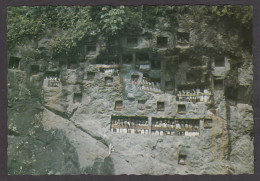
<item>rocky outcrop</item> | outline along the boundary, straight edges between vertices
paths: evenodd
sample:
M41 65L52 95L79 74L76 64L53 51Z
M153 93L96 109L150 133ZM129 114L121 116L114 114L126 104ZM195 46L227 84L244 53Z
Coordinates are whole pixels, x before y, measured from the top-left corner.
M245 50L240 54L232 52L236 48L240 50L239 29L230 34L227 22L220 24L211 25L211 16L196 22L197 17L187 13L187 16L177 16L178 26L173 26L169 20L160 17L154 29L145 29L135 36L127 34L119 38L116 42L121 47L114 58L112 63L107 60L108 56L104 55L104 50L109 49L101 36L96 43L84 45L86 49L82 59L67 57L53 58L51 49L48 44L49 39L43 36L38 43L29 42L26 46L19 46L9 52L9 59L8 84L8 122L9 128L8 166L10 174L142 174L160 175L165 174L232 174L253 173L253 114L250 97L252 96L252 55ZM132 126L132 122L145 117L145 122ZM229 42L230 46L228 50L223 49ZM113 115L119 119L113 122ZM148 39L144 34L151 34ZM239 88L247 90L242 93ZM237 59L244 64L236 63ZM40 56L51 58L46 60ZM144 127L148 132L142 132ZM120 133L120 129L127 132ZM153 120L162 120L157 122Z

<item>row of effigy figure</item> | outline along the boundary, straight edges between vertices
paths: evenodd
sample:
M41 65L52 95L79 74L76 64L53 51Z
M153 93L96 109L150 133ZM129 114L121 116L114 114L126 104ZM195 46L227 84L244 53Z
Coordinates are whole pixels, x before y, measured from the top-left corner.
M127 127L134 126L147 126L148 124L148 120L138 119L140 118L133 118L127 117L125 118L116 118L112 119L112 124L114 124L124 126L129 126Z
M147 129L140 129L126 128L111 128L111 132L112 131L116 133L122 133L137 134L149 134L149 130Z
M194 89L190 90L186 90L178 91L177 98L178 96L178 101L193 102L208 102L210 99L211 93L209 89L204 89L203 93L202 91L201 93L200 89Z
M50 76L48 78L47 76L48 82L48 87L58 87L60 84L60 79L58 77Z

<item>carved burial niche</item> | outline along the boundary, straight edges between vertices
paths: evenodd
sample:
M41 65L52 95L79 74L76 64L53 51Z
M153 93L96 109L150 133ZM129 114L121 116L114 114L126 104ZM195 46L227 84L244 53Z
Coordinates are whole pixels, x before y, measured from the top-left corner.
M204 122L204 128L207 129L212 128L212 119L205 119Z
M162 102L158 101L157 104L157 111L164 111L165 107L164 102Z
M94 80L95 76L95 72L87 72L87 80L92 81Z
M186 165L186 161L187 157L186 153L182 151L179 152L178 164L182 165Z
M139 75L134 74L132 75L131 76L131 83L133 84L137 84L139 79Z
M123 108L123 101L119 100L121 101L117 101L116 100L114 109L117 111L121 111Z
M35 75L39 74L39 65L31 65L31 75Z
M189 43L189 33L185 32L177 32L177 39L178 43L183 44Z
M113 77L105 77L105 85L107 86L111 86L113 82Z
M122 55L122 60L124 64L131 64L133 59L132 57L133 57L131 53L126 53Z
M144 100L138 100L138 103L137 108L140 110L144 110L145 109L145 105L146 101Z
M9 69L19 69L20 62L21 58L15 57L10 57L9 62Z
M178 104L178 113L181 114L185 114L186 112L186 105L184 104Z
M224 80L222 79L215 79L214 82L214 89L217 90L223 90L224 86Z
M48 78L48 87L59 87L60 83L60 77L59 79L60 73L61 72L55 71L48 71L45 73L47 80Z
M157 37L157 47L160 48L166 48L168 44L168 38L166 37Z
M214 60L215 66L216 67L224 67L225 65L225 57L223 55L219 55L215 57L215 62Z
M82 101L82 93L74 93L73 99L73 103L81 103Z
M130 47L136 47L138 44L138 38L136 37L128 37L127 40L127 45Z
M52 80L48 80L48 87L59 87L60 82L58 81Z

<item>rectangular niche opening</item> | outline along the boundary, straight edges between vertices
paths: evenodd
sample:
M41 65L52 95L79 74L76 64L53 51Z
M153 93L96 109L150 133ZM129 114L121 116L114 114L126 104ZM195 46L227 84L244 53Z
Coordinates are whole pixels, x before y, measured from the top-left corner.
M111 131L119 133L123 133L140 134L148 134L149 130L148 123L148 117L138 116L111 116Z
M81 103L82 101L82 93L74 93L73 99L73 103Z
M185 32L177 32L177 42L181 45L185 45L189 43L189 33Z
M215 79L214 82L214 89L217 90L223 90L224 86L224 80L222 79Z
M157 60L155 60L151 62L151 67L152 69L157 70L161 69L161 62Z
M77 69L77 62L68 62L68 69Z
M215 57L215 62L214 60L215 64L215 67L224 67L225 65L225 57L221 55Z
M137 108L140 110L144 110L145 109L145 105L146 101L144 100L138 100L138 104Z
M179 154L178 164L182 165L186 165L186 163L187 155L182 153Z
M111 77L105 77L105 85L109 86L112 85L113 81L113 78Z
M166 48L168 44L168 38L166 37L157 37L157 47L162 48Z
M168 90L173 90L174 85L173 82L174 81L166 81L165 84L165 89Z
M211 128L212 128L212 119L205 119L204 122L204 128L208 129Z
M20 62L21 58L15 57L10 57L9 62L9 69L19 69Z
M122 55L123 63L126 64L131 64L132 62L132 58L133 60L132 56L133 57L131 53L126 53Z
M183 114L187 113L186 112L186 105L184 104L178 104L178 113Z
M164 102L157 102L157 111L164 111L165 107Z
M48 71L45 73L47 80L48 78L48 87L59 87L60 83L60 77L59 79L60 73L61 72L53 71Z
M131 76L131 83L136 84L137 84L139 79L139 75L134 74L132 75Z
M31 65L31 73L32 75L36 75L39 74L39 65Z
M87 80L92 81L94 80L95 76L95 72L87 72Z
M139 61L149 61L149 53L145 52L136 52L136 59L137 63Z
M138 38L136 37L128 37L127 40L127 45L131 47L136 47L138 44Z
M171 135L171 136L175 135L175 120L171 118L160 118L152 117L152 126L151 128L152 134L163 135Z
M116 100L114 109L117 111L121 111L123 108L123 101L117 101Z

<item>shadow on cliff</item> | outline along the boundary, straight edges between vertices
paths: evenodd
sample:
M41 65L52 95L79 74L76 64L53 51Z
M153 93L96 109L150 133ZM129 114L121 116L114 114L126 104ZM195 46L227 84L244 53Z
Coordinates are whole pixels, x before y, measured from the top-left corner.
M88 167L83 171L81 172L85 174L98 175L113 175L114 173L114 165L112 159L109 157L104 158L106 159L102 159L96 158L94 164L93 163L92 167Z

